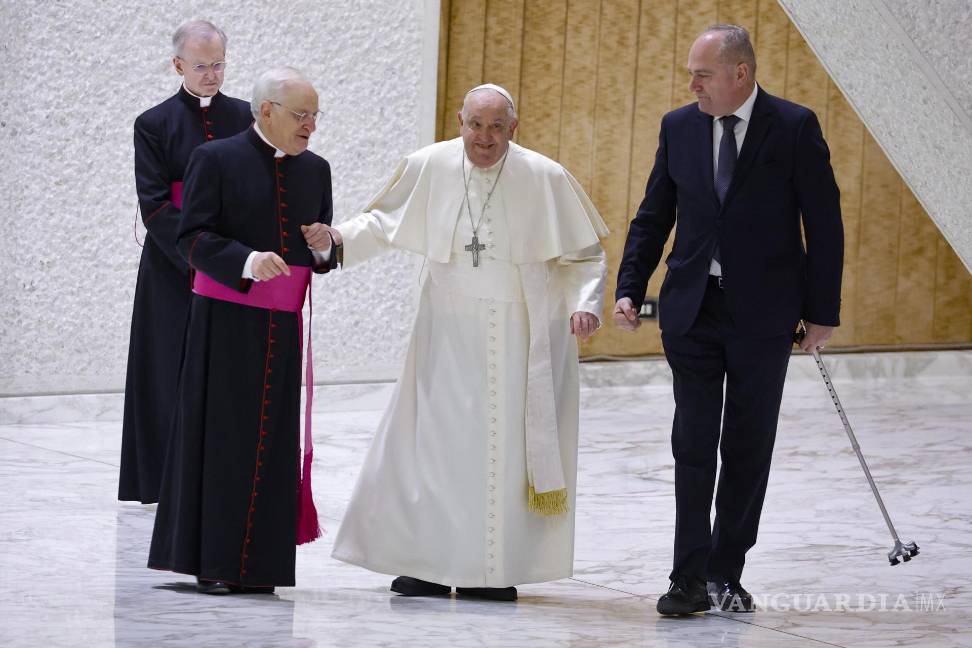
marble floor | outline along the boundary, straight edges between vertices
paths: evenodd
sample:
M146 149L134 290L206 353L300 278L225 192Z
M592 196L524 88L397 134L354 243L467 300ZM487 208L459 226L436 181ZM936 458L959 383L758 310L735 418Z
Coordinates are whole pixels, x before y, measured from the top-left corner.
M906 565L888 566L889 536L824 387L809 357L793 356L758 546L751 551L743 581L761 608L754 614L711 612L686 618L661 618L653 611L658 595L666 589L672 553L673 471L668 439L672 405L664 362L584 364L575 577L547 584L522 586L518 603L504 604L448 598L414 599L389 595L389 578L331 560L329 551L358 467L391 389L389 384L318 387L315 403L315 495L327 535L320 541L298 549L298 588L280 588L275 595L210 597L195 593L186 577L144 568L154 509L115 501L120 428L118 396L0 399L0 646L220 645L231 646L723 646L754 647L827 646L972 646L972 354L967 352L829 356L836 386L900 533L921 545L921 555Z

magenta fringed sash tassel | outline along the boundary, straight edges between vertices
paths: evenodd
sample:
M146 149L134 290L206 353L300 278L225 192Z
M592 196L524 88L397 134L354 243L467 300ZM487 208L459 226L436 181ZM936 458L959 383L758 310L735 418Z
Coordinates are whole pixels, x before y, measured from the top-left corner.
M305 294L310 295L311 268L304 266L290 265L291 276L280 275L269 281L253 282L247 294L232 289L197 271L193 280L193 292L211 298L271 310L277 310L296 313L298 318L299 343L303 357L303 328L302 308ZM296 545L305 544L322 536L311 488L311 470L313 458L312 429L313 371L312 334L313 298L309 298L310 311L305 376L305 405L302 467L297 488L297 508Z
M309 320L305 375L305 417L302 469L298 488L296 543L299 545L314 541L322 535L317 512L313 499L311 483L311 471L313 459L312 420L312 406L314 385L313 376L312 323L313 314L312 285L308 278ZM301 342L304 339L302 313L298 311L298 322Z

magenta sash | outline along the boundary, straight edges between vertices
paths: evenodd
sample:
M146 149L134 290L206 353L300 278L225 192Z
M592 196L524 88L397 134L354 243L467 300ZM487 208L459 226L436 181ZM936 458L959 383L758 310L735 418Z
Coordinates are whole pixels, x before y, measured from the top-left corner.
M305 398L303 460L298 492L297 521L296 537L298 545L313 541L322 536L311 487L311 469L313 458L312 425L313 373L312 328L313 308L310 287L311 267L290 265L291 276L280 275L269 281L254 281L247 293L242 293L218 282L197 270L193 282L193 292L205 297L273 311L296 312L298 319L298 329L302 356L304 332L302 310L305 294L309 297L309 319L305 376ZM176 195L173 189L173 203Z
M171 201L173 205L177 208L181 209L182 205L182 198L183 182L180 181L171 183Z

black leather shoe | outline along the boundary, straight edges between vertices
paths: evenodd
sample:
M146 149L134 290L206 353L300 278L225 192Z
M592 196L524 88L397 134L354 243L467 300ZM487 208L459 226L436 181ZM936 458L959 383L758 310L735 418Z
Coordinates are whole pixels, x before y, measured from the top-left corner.
M738 581L724 580L710 581L706 584L710 601L713 606L723 611L738 612L754 612L755 608L751 594L744 589Z
M451 591L451 587L406 576L400 576L395 579L390 587L391 591L396 592L404 596L425 596L448 595Z
M517 601L517 591L515 587L497 588L470 588L456 587L457 595L499 601Z
M196 588L199 593L215 595L220 595L229 594L231 591L230 586L226 583L221 581L201 578L197 577L197 583Z
M710 602L705 583L702 579L685 576L678 576L672 582L668 592L660 597L656 606L658 613L664 615L683 615L710 610Z
M231 593L242 594L273 594L275 590L274 586L251 586L229 585L229 589Z

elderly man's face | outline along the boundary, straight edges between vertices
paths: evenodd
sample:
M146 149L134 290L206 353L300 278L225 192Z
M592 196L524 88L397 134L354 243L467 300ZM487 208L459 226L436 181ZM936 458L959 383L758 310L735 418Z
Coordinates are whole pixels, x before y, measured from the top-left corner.
M298 155L307 149L310 135L316 130L316 121L319 103L318 95L311 84L305 81L291 81L286 84L278 97L262 102L260 116L260 129L271 143L289 155L294 156Z
M464 109L459 112L460 133L463 139L466 155L475 166L482 168L490 167L501 159L506 152L517 126L517 120L510 117L510 107L505 97L494 91L486 89L475 92L466 99Z
M193 39L187 42L178 56L173 58L173 63L177 72L185 78L185 85L189 91L198 96L213 96L218 92L224 81L225 52L221 41L217 36L207 39Z
M702 112L717 117L733 113L746 99L752 91L752 79L747 66L743 64L728 63L720 59L718 53L722 35L710 32L699 37L690 49L687 68L691 76L689 89L697 96L699 108Z

